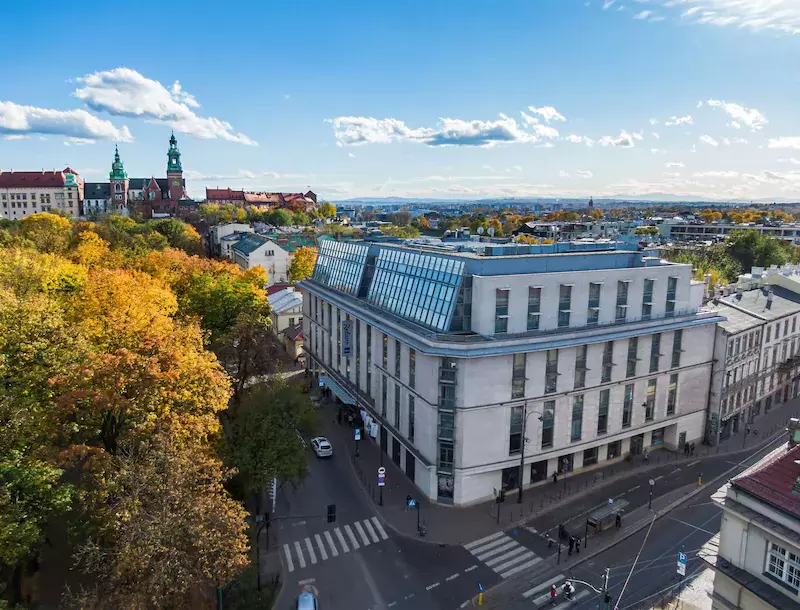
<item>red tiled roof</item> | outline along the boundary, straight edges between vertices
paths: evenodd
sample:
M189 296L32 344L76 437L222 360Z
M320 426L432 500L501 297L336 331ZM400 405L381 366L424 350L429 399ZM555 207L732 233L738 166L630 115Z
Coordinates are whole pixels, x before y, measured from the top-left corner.
M62 187L65 183L65 177L64 173L70 168L66 168L64 172L57 170L44 170L36 172L30 172L6 171L0 170L0 188L48 187Z
M781 453L766 464L744 474L733 481L733 486L779 509L800 517L800 493L794 493L793 488L800 476L800 465L794 462L800 459L800 444L786 453Z
M267 295L270 296L291 286L287 283L279 282L269 286L266 290Z
M219 200L239 200L243 201L245 199L244 192L240 190L233 190L229 188L225 189L212 189L206 188L206 199L210 201Z

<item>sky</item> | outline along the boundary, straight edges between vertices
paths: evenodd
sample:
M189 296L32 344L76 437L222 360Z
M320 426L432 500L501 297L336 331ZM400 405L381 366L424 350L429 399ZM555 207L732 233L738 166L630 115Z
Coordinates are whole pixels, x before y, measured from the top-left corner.
M0 63L0 170L33 170L72 167L88 181L107 181L116 143L130 177L164 177L170 131L177 136L190 196L201 199L205 187L297 192L312 189L323 198L386 197L469 199L492 197L610 197L675 195L694 199L745 200L800 200L800 0L409 0L391 3L368 0L166 1L106 2L83 0L59 11L43 0L2 3L3 39Z

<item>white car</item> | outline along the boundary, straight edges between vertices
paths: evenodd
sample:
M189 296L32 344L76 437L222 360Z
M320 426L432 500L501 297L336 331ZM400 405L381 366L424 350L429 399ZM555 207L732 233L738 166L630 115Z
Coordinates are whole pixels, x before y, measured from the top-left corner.
M327 438L323 437L316 437L311 440L311 445L314 452L318 458L328 457L332 457L333 453L333 450L331 445Z

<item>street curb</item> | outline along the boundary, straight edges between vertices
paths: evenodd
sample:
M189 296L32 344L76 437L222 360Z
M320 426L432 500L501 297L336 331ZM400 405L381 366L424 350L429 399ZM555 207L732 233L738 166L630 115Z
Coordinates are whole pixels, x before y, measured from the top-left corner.
M658 520L680 505L698 495L709 487L716 484L722 479L726 478L734 471L743 465L747 457L721 474L703 484L697 486L695 490L676 500L646 519L642 519L621 532L620 537L606 543L602 546L597 547L587 554L583 554L579 559L568 565L564 564L562 570L570 570L606 551L614 546L638 533L652 521ZM505 580L484 591L484 599L494 590L511 581ZM762 443L755 452L760 451L779 439L774 438ZM474 605L477 598L473 596L472 600Z

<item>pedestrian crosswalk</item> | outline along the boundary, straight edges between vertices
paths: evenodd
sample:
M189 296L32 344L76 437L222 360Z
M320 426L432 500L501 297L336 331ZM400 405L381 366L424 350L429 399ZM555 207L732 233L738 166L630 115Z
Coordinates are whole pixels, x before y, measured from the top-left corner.
M563 610L571 605L589 597L591 594L589 590L583 589L574 593L571 599L565 599L563 591L563 584L565 580L564 574L559 574L550 578L546 581L524 592L522 595L525 599L532 600L534 607L550 610ZM550 587L555 583L557 590L557 595L554 601L550 595Z
M504 579L531 567L541 561L540 557L503 532L499 532L464 545L465 549Z
M349 553L363 547L386 540L388 536L383 526L377 517L372 517L354 523L336 527L291 543L283 543L282 548L288 571L292 573L296 569L303 569L307 567L340 555Z

